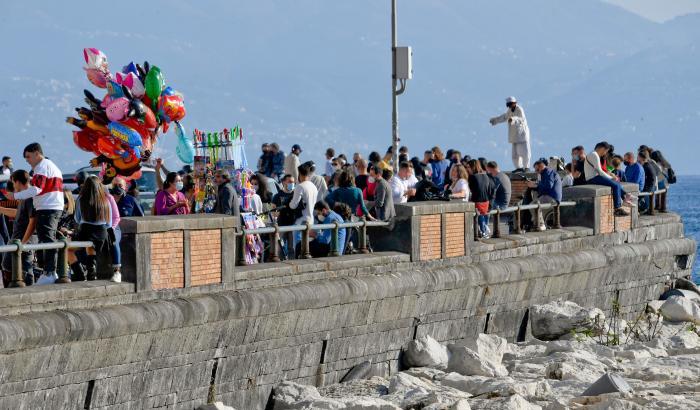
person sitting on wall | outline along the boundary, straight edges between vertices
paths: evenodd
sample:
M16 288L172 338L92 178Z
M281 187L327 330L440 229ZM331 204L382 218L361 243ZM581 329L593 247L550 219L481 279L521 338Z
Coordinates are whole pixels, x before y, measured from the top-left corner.
M313 258L328 256L331 250L333 229L325 229L323 230L311 230L309 234L313 239L309 243L309 251ZM340 224L344 223L343 218L337 213L330 209L330 206L325 201L321 200L314 205L314 210L315 218L322 224L333 224L336 222ZM336 251L342 256L346 238L346 228L339 228L336 240ZM296 249L297 256L300 254L300 243L298 243Z
M542 158L533 163L535 171L539 176L538 182L532 181L528 181L528 187L537 190L532 192L533 198L533 203L548 204L560 203L562 199L562 182L560 177L556 171L548 167L547 160ZM536 210L531 210L533 221L538 217L537 224L538 231L545 231L546 227L544 220L543 212L536 213Z
M631 204L631 196L625 193L622 186L618 181L614 180L612 175L611 175L601 167L601 158L606 157L610 147L608 143L603 141L597 144L592 152L587 155L585 159L584 170L586 181L589 184L601 185L610 187L612 191L614 207L616 216L625 216L629 215L629 211L625 210L622 206L623 202L623 195L626 204Z

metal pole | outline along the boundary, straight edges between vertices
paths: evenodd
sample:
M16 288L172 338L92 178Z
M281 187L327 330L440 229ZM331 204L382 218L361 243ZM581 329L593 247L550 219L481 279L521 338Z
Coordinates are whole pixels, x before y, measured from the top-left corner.
M274 225L274 232L270 236L270 246L269 257L271 262L278 262L280 261L278 249L278 244L280 240L279 227L276 222Z
M57 264L57 272L59 277L55 283L70 283L71 281L68 275L67 266L68 245L68 241L64 238L59 241L63 243L63 248L59 249L58 253Z
M523 234L521 219L521 209L519 204L517 208L515 215L515 225L516 233L519 234Z
M366 217L362 216L362 225L359 230L358 238L359 246L359 252L365 254L369 253L368 247L367 234L367 222Z
M24 281L23 273L22 260L22 248L23 246L21 240L15 240L11 242L11 243L17 246L17 250L12 255L12 278L9 284L9 288L21 287L25 287L26 285Z
M497 209L495 214L494 217L493 226L494 238L499 238L501 237L500 230L500 220L501 210Z
M392 25L392 47L391 51L392 55L392 142L393 152L392 156L394 173L398 174L398 159L399 141L398 118L398 102L396 70L396 59L397 37L397 11L396 0L392 0L391 27Z
M561 222L560 204L556 204L555 206L554 223L554 228L557 229L562 229Z
M312 256L310 252L309 243L309 234L311 227L311 225L308 220L305 223L305 229L302 231L301 240L300 252L301 254L300 258L305 259L310 259Z
M340 253L338 251L338 241L339 229L339 225L337 221L333 221L335 226L332 230L332 234L331 238L329 256L340 256Z

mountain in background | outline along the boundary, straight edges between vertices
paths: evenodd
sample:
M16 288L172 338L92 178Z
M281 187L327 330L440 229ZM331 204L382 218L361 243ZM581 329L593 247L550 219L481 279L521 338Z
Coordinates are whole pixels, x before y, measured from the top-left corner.
M364 0L337 2L314 0L245 2L244 1L149 1L135 6L119 3L78 2L9 3L0 17L3 62L0 66L0 153L19 157L24 144L37 140L64 169L71 170L86 163L90 156L74 147L65 117L82 104L82 88L98 91L84 78L82 48L97 47L107 54L113 71L131 61L146 60L162 68L167 83L184 94L188 113L183 123L187 129L217 130L239 124L244 128L252 163L262 142L278 141L286 152L294 142L306 149L301 156L319 161L327 145L349 156L354 152L384 151L391 142L390 1ZM415 156L431 146L454 147L473 156L485 156L511 166L505 126L491 127L487 119L504 111L504 97L517 95L525 109L533 136L533 157L568 154L573 144L591 145L605 138L623 152L644 143L661 148L680 173L697 173L692 152L700 115L698 71L700 28L700 15L687 15L659 25L610 4L593 0L533 0L529 2L433 0L400 0L399 5L399 43L414 48L414 77L399 100L401 138ZM162 135L156 154L174 163L175 134Z

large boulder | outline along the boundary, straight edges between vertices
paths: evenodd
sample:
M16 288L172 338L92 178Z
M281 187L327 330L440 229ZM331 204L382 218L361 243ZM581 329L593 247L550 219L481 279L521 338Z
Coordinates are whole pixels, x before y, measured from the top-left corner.
M446 407L460 400L472 397L469 394L451 387L435 383L429 380L423 379L404 373L398 373L389 379L389 395L382 396L382 399L389 401L403 408L430 408L430 406L440 408Z
M542 305L537 305L531 308L530 313L531 331L533 336L540 340L556 340L563 336L576 332L597 331L596 318L599 318L598 322L603 324L605 315L600 309L594 308L591 309L582 307L572 302L559 300Z
M700 324L700 305L690 298L673 295L669 297L660 308L660 312L665 319L672 322L691 322L696 324Z
M500 398L484 400L476 400L472 402L472 409L478 410L482 409L487 410L541 410L543 407L531 403L518 394L515 394L506 398Z
M550 396L552 391L549 383L545 380L536 381L536 380L529 381L525 380L517 381L510 377L491 378L480 376L464 376L453 372L445 375L441 381L441 384L452 387L470 394L474 396L500 396L505 397L518 394L528 399L537 400L546 400Z
M447 367L448 357L447 348L428 335L426 335L409 342L405 350L405 362L410 367L428 367L440 369L444 369Z
M321 396L317 389L313 386L304 385L289 381L285 381L277 385L273 390L274 410L285 410L299 408L295 405L300 402L320 400Z
M468 376L475 375L490 377L502 377L508 375L508 371L502 364L503 354L505 353L507 344L506 340L500 337L493 335L480 334L476 339L465 342L461 344L454 344L448 345L448 371L455 372Z

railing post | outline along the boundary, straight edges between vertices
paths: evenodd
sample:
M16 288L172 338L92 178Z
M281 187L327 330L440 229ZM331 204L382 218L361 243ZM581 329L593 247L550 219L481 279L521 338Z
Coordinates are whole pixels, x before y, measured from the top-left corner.
M9 287L13 288L26 286L23 276L22 261L22 248L23 246L20 240L15 240L11 243L17 246L17 250L12 254L12 279L10 283L9 282Z
M64 238L60 239L60 241L64 246L59 250L57 260L57 270L58 278L55 283L70 283L71 281L68 275L67 264L68 245L68 241Z
M659 196L659 211L662 212L666 212L668 187L666 188L664 192Z
M515 214L515 230L517 234L523 234L522 225L521 213L521 209L520 205L518 205Z
M494 214L493 229L493 237L496 238L500 238L500 216L501 210L497 208L495 215Z
M362 219L363 219L362 224L360 227L359 234L358 243L359 241L359 249L360 253L366 254L369 253L368 247L367 244L367 222L366 217L363 216Z
M560 229L562 228L561 224L560 203L557 203L554 207L554 229Z
M333 231L331 238L330 244L331 250L330 248L329 256L340 256L340 253L338 251L338 243L339 227L339 223L336 221L334 221L335 228L334 226Z
M655 214L654 210L655 206L655 192L652 191L650 194L649 198L648 207L648 215L653 215Z
M541 208L541 203L538 202L536 210L535 216L532 227L531 231L537 231L539 227L539 222L542 217Z
M269 258L271 262L278 262L280 261L278 249L278 244L280 239L279 232L279 226L275 221L274 226L274 232L270 234L270 239Z
M303 259L309 259L312 257L310 253L309 244L309 234L311 225L308 220L305 223L305 228L302 232L301 239L301 248L300 252Z

